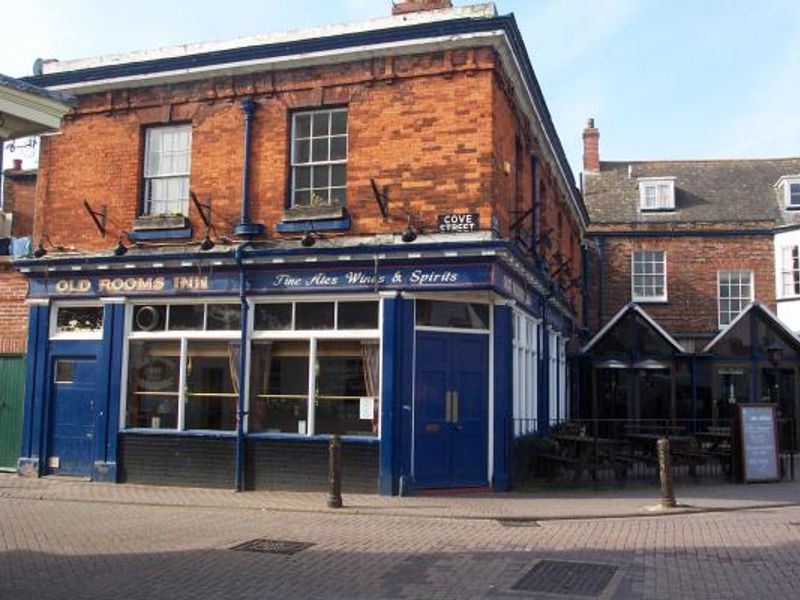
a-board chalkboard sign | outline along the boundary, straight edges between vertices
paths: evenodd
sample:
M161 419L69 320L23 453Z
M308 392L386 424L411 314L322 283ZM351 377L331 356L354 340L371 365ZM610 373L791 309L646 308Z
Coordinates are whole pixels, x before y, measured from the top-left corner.
M776 418L776 406L772 404L738 404L742 477L744 482L761 482L776 481L780 480Z

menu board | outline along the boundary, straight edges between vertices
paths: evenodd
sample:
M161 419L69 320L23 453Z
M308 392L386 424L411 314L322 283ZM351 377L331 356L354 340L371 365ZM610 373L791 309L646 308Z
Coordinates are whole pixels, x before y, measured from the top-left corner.
M741 462L743 470L743 481L748 482L757 482L776 481L780 479L776 430L776 406L771 404L739 404L739 416L741 439Z

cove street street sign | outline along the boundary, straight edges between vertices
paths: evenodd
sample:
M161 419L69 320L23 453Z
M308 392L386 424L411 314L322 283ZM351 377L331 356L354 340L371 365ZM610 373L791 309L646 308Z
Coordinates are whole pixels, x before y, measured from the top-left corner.
M442 233L452 233L471 232L479 230L479 213L451 213L437 216L438 231Z

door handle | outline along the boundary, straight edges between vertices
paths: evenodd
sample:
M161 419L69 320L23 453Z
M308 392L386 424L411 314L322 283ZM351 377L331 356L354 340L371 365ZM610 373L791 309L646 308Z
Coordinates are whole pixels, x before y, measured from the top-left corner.
M445 422L452 422L452 392L448 390L445 393Z
M451 391L452 405L451 411L452 419L452 423L458 423L459 419L459 395L458 391Z

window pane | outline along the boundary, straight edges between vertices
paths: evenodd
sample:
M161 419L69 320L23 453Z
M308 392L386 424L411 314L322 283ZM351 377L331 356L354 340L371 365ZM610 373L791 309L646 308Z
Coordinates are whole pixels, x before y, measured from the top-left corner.
M340 110L332 113L332 120L331 133L332 135L343 134L347 133L347 112Z
M338 305L338 329L377 329L378 325L378 302L374 301L365 301L363 302L340 302Z
M295 308L296 314L296 329L334 329L334 303L330 302L326 303L316 302L311 303L297 303Z
M311 187L311 168L307 167L299 167L295 169L296 176L295 183L296 189L306 189Z
M295 142L294 151L295 152L294 161L296 164L300 164L309 162L310 145L310 141L306 140L299 140Z
M55 361L55 374L54 383L73 383L74 379L75 361L71 360L66 360L61 359Z
M331 185L335 187L341 187L345 186L346 182L346 165L333 165L331 168Z
M163 331L166 327L166 319L167 309L166 305L149 305L145 306L134 306L132 330L138 332Z
M82 307L62 306L57 308L56 321L56 333L82 333L101 332L103 324L103 306Z
M329 192L327 188L317 189L312 190L311 197L311 206L327 206L329 203Z
M321 162L329 159L328 148L329 142L329 138L322 138L318 139L314 139L312 143L312 162Z
M339 136L331 138L331 160L343 160L346 158L347 146L347 137L343 136Z
M179 393L180 341L131 341L129 346L127 403L126 410L126 428L177 429L177 424Z
M204 322L204 305L200 304L196 305L171 305L169 311L169 330L203 330Z
M298 342L254 342L252 346L249 417L250 415L250 432L277 432L303 434L308 433L307 409L308 405L309 351L309 341Z
M234 430L236 423L236 411L239 386L238 372L240 355L239 342L215 341L189 341L186 368L186 390L185 429Z
M321 111L313 114L313 123L312 136L316 137L329 135L329 119L330 115L329 111Z
M330 178L330 167L326 166L319 167L313 167L313 188L326 188L329 186Z
M294 206L309 206L311 202L311 193L310 189L305 191L296 191L294 195Z
M297 138L310 137L310 128L311 118L309 114L305 114L303 115L297 115L295 118L295 135Z
M208 330L241 330L241 306L238 304L209 304L207 307L208 314L206 328Z
M255 307L254 327L258 330L288 330L292 329L292 303L284 304L260 304Z
M317 353L315 419L315 431L320 434L369 435L377 435L378 410L377 391L378 345L371 342L329 341L319 343Z
M446 302L422 300L416 300L416 315L417 325L439 327L478 329L489 329L489 315L488 306L483 304L452 302Z
M335 188L330 191L330 201L331 205L335 205L340 206L344 205L346 201L346 192L345 188Z

